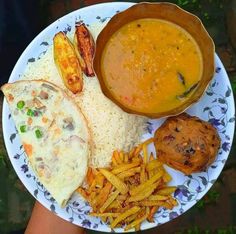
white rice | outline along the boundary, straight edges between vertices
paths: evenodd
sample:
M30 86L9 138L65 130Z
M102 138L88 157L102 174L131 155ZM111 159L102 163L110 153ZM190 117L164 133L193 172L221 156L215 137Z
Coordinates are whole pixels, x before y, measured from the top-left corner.
M112 152L117 149L127 151L135 145L139 143L142 135L143 135L145 127L146 118L139 116L129 114L123 111L107 98L103 95L98 81L96 77L88 77L84 76L84 84L83 93L76 95L74 95L67 91L74 99L81 109L88 122L94 144L92 154L90 160L90 166L95 167L103 167L108 166L111 161ZM64 89L65 87L54 63L52 47L49 47L46 53L38 60L33 63L29 63L22 78L23 79L44 79L54 83ZM96 26L90 27L90 29L95 38L103 25Z

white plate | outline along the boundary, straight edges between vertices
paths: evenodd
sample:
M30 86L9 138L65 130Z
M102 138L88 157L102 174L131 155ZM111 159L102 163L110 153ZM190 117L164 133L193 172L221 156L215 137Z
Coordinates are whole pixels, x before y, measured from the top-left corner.
M190 176L185 176L181 173L172 169L167 168L173 178L171 185L175 185L179 187L174 194L180 205L171 210L160 209L156 214L154 223L150 223L146 222L142 224L141 229L148 229L167 222L187 211L190 208L205 195L220 174L228 157L232 143L235 125L234 108L234 101L232 91L229 80L220 59L215 55L216 71L214 78L205 94L198 103L192 106L187 112L200 118L210 122L217 128L221 138L222 144L215 162L205 171L201 173L197 173ZM41 203L47 208L54 212L62 218L80 226L91 229L107 232L111 231L109 227L98 218L90 217L88 213L90 209L89 205L77 195L73 196L65 208L61 209L50 195L38 181L28 163L7 105L4 100L2 117L4 138L9 157L16 172L23 183L30 193ZM48 46L52 44L52 39L56 32L61 31L69 31L74 27L75 21L82 20L87 24L100 23L132 5L132 3L105 3L91 6L77 10L59 19L44 30L32 41L20 57L11 74L9 82L17 81L23 73L28 63L33 62L47 50ZM154 133L154 130L164 121L162 120L153 120L149 122L148 129L149 133L144 136L145 137ZM117 229L114 231L122 231L122 229Z

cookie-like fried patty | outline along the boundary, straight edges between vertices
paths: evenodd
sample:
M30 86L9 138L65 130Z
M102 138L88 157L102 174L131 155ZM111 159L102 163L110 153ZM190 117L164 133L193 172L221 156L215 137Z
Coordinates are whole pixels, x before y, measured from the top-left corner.
M187 175L188 175L194 172L199 172L204 170L214 161L220 146L220 139L216 129L209 123L202 120L197 117L193 116L184 113L177 116L168 118L160 128L156 130L154 143L157 154L159 160L171 167L182 172Z

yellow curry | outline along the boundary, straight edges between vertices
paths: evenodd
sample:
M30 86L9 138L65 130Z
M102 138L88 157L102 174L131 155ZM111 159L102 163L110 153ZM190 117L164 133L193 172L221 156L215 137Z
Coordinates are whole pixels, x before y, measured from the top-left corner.
M189 99L197 86L202 74L202 58L200 50L197 44L190 34L182 28L175 24L164 20L146 18L133 21L125 25L112 35L106 45L102 55L101 66L102 75L106 85L116 100L126 107L133 110L148 113L165 112L179 106Z

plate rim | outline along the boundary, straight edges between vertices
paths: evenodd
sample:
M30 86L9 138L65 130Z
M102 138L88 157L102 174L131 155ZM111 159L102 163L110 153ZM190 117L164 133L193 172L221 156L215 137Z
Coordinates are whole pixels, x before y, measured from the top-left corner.
M8 82L12 82L19 79L17 78L14 79L14 75L16 72L19 65L22 60L29 52L35 41L38 41L41 36L51 30L61 19L69 17L83 9L87 9L92 8L101 7L105 5L114 6L116 7L123 6L127 7L137 4L132 2L107 2L105 3L101 3L88 6L75 10L57 19L45 28L35 37L33 39L27 46L21 54L17 60L11 72ZM4 123L8 121L6 114L7 110L7 105L5 97L4 97L2 109L2 126L4 143L7 150L7 153L13 167L18 177L24 185L29 193L39 202L46 208L51 211L45 201L41 199L39 200L34 196L32 187L30 181L23 178L22 173L20 173L18 167L17 169L17 164L13 163L12 156L10 157L8 152L13 152L13 146L10 150L6 139L7 130ZM229 78L226 71L224 66L217 54L215 52L215 60L222 68L223 76L227 77L227 81L229 84L232 92L232 87L230 83ZM235 126L235 121L233 124L233 134L230 140L230 149L228 153L227 158L228 159L232 146L234 136ZM231 102L232 100L233 108L234 109L230 109L235 117L235 101L233 96ZM154 225L146 227L146 225L141 229L144 230L159 226L155 222ZM89 228L89 229L104 232L109 232L111 231L100 229ZM60 217L65 220L69 221L67 218L59 213L55 213ZM201 199L208 192L212 185L211 185L209 189L198 199ZM224 164L222 169L218 175L217 178L220 176L225 165ZM195 205L193 203L190 208L186 209L185 212ZM77 223L73 223L76 225L81 226Z

